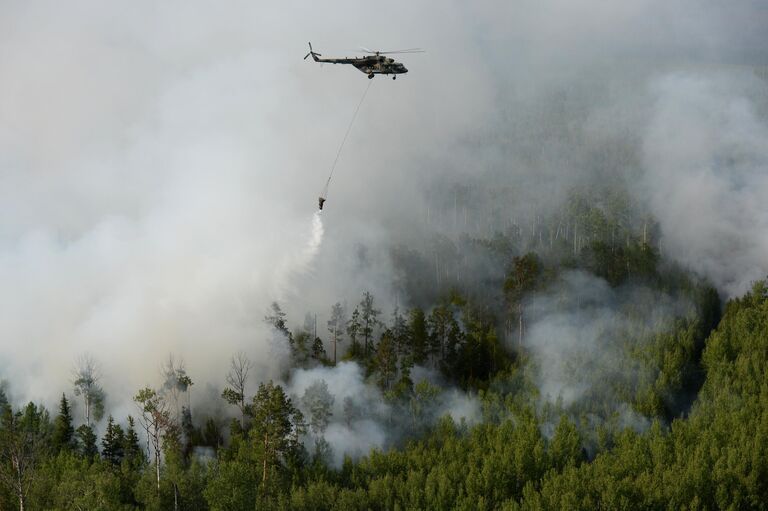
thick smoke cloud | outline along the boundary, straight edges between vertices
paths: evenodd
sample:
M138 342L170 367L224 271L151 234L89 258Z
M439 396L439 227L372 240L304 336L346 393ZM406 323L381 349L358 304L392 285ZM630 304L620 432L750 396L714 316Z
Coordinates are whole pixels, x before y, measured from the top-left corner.
M244 2L223 8L206 3L136 4L130 10L84 1L65 6L55 2L2 5L0 88L0 336L3 342L0 369L19 399L51 399L67 384L74 359L87 351L102 363L107 389L115 401L122 401L141 385L157 383L160 363L171 351L184 358L190 375L198 382L222 382L230 354L242 348L257 362L259 378L277 377L286 365L262 319L271 300L281 299L293 318L337 301L355 301L363 289L373 290L383 305L390 298L387 262L379 253L388 240L383 226L418 202L416 189L404 185L416 156L438 152L468 122L478 122L489 106L486 85L468 57L465 74L427 94L440 69L426 59L410 65L416 80L375 83L340 162L325 214L328 238L324 254L317 243L308 248L317 196L355 101L368 82L360 72L300 61L308 38L325 52L361 44L377 47L420 44L466 56L461 47L467 36L456 9L450 9L437 30L426 37L418 28L426 18L426 8L408 7L406 13L342 2L318 12L299 3L271 7ZM463 90L477 92L465 100Z
M660 77L651 84L651 92L655 99L655 106L644 140L643 151L645 173L643 183L653 210L663 229L663 246L670 255L708 278L729 297L745 293L752 282L768 275L768 135L768 119L765 115L767 81L761 81L751 72L703 74L676 73Z
M2 3L0 16L0 376L9 380L17 399L52 399L67 385L72 361L82 352L91 352L101 363L111 400L124 403L136 388L159 380L159 364L171 351L184 358L195 382L222 385L230 355L241 348L257 363L258 379L280 376L288 356L261 321L271 299L282 299L292 319L311 309L321 315L336 301L355 303L363 289L372 290L384 310L406 300L392 289L391 244L429 238L439 224L426 199L446 182L470 179L498 189L511 184L517 191L510 209L498 198L497 215L506 216L534 208L555 209L570 185L590 181L594 151L615 140L606 134L622 133L640 153L642 186L636 192L661 220L665 250L711 278L728 293L738 292L746 281L765 272L765 209L758 201L765 188L765 108L749 106L750 92L742 92L744 66L765 65L766 10L760 1L738 3L647 0L623 4L592 1L389 3L333 2L317 9L302 2L260 3L132 2L131 8L84 0L73 2ZM420 45L430 53L408 57L409 74L396 81L375 80L340 161L323 217L324 243L312 245L315 202L350 115L368 80L352 68L301 62L307 39L328 56L360 44L386 49ZM720 208L702 201L683 216L670 205L687 201L693 182ZM686 142L665 133L692 128L691 139L700 152L684 163ZM701 79L701 66L719 68L726 81ZM485 221L481 204L474 225L485 233L502 224Z

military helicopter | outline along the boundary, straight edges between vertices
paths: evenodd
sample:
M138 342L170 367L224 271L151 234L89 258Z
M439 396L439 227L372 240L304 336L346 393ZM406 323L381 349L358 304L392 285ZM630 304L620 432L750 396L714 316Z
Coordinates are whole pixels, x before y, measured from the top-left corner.
M343 58L319 58L321 54L313 51L311 43L309 43L309 47L310 51L304 57L305 60L311 55L315 62L338 64L347 64L352 65L359 70L364 73L371 79L377 74L392 75L392 80L396 79L397 74L403 74L409 72L402 63L396 61L392 58L384 56L388 54L405 53L419 53L425 51L418 48L413 48L394 51L376 51L361 47L361 50L369 55L363 57Z

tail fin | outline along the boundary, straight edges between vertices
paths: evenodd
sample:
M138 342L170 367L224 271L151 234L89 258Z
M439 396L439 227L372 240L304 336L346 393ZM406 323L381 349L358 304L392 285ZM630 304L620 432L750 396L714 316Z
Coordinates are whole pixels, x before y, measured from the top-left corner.
M309 46L310 52L305 55L304 60L306 60L310 55L312 56L314 61L318 62L319 60L317 57L322 55L318 53L313 51L312 46L310 41Z

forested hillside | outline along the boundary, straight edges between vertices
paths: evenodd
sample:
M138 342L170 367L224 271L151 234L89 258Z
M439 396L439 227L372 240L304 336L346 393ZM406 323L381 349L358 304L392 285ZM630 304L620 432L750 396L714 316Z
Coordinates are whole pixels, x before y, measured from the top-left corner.
M188 393L195 383L180 361L169 360L163 367L164 384L135 390L133 416L112 417L93 360L83 359L73 388L63 387L58 411L32 403L19 407L11 405L12 381L0 395L0 509L474 509L736 509L765 507L768 476L768 290L762 280L744 297L728 301L722 314L717 292L697 278L664 260L655 248L652 219L621 220L626 210L575 194L566 211L540 220L529 230L513 225L489 238L439 239L443 261L431 262L429 243L420 249L393 248L399 284L415 306L384 315L368 291L354 308L332 305L326 328L319 328L312 316L297 329L276 302L264 317L293 361L283 380L248 384L252 362L244 352L235 355L218 405L229 417L193 409ZM349 370L359 375L372 397L369 401L348 397L340 402L320 375ZM386 431L385 438L370 452L339 452L334 430L359 433ZM300 396L289 391L299 378L311 378ZM466 406L462 414L455 411L457 395Z
M768 507L768 0L569 0L253 2L0 0L0 511L607 510L737 510Z

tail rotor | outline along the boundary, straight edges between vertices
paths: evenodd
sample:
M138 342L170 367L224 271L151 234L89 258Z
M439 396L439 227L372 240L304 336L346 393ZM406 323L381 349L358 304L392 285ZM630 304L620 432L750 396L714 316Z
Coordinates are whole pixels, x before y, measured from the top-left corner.
M310 41L309 46L310 51L305 55L304 60L305 60L311 55L316 62L318 56L322 56L321 54L313 51L312 46Z

